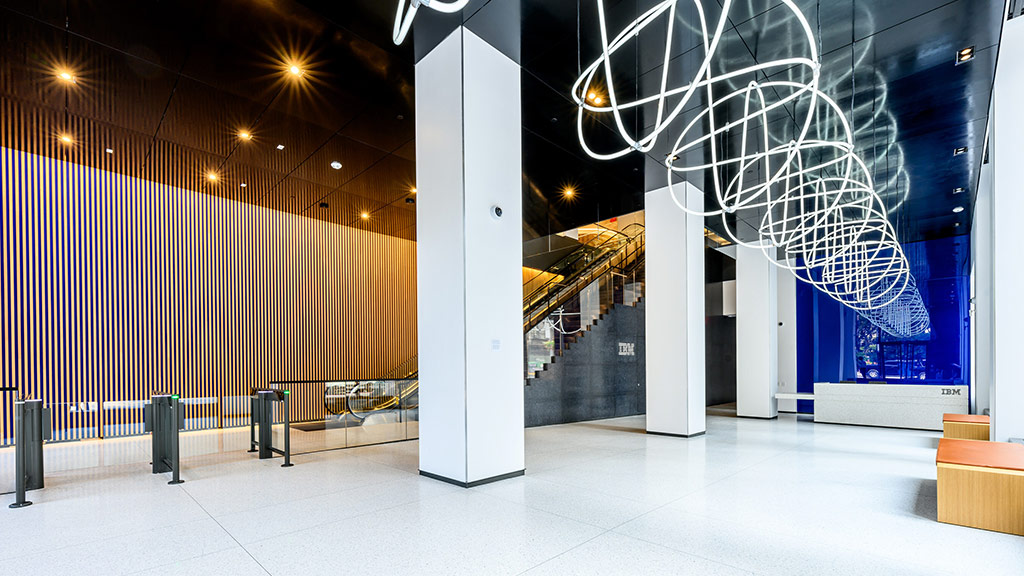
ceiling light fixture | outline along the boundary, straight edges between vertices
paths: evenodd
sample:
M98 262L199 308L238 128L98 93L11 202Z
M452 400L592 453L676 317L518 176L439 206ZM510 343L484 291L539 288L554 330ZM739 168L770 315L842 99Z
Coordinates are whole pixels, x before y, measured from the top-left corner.
M105 151L105 153L110 154L114 154L114 150L111 148L106 148Z
M647 154L655 148L658 138L673 126L678 135L665 162L669 190L679 207L692 215L721 217L726 232L736 243L762 250L770 261L839 301L890 334L903 337L925 333L931 322L884 203L876 191L871 171L855 150L854 132L843 109L820 88L822 65L813 31L794 0L780 0L793 15L795 54L740 67L729 63L724 48L738 2L722 0L720 10L704 11L702 0L693 0L697 9L689 28L703 32L704 48L689 80L670 85L678 0L661 0L614 35L608 29L604 0L597 1L601 53L574 82L571 95L578 107L577 133L582 149L595 160L611 160L636 152ZM649 27L648 34L663 35L665 60L653 92L622 100L628 90L616 90L612 58L632 42L641 43L640 35ZM684 205L675 194L680 174L694 172L713 174L713 190L706 190L719 206L709 211ZM622 146L599 152L589 145L584 119L608 115L622 140ZM793 137L771 133L770 115L794 109L799 110ZM745 220L760 220L759 236L755 241L739 242L734 226ZM652 109L650 126L631 133L633 123L623 117L640 109ZM678 162L691 151L700 151L707 161ZM606 98L588 98L600 81ZM818 125L835 126L834 136L824 136ZM693 118L677 123L696 104L701 104ZM721 141L735 137L738 144L723 150ZM758 177L746 176L750 168L757 168ZM783 77L776 71L793 70Z
M293 64L288 69L289 73L297 77L301 77L305 72L298 66Z
M955 213L960 213L964 211L964 207L962 206L955 206L952 211Z
M965 147L959 147L954 149L953 156L958 156L964 154L968 151L968 149L965 145Z
M975 46L969 46L958 51L956 56L955 63L957 65L967 62L973 59L975 55Z
M960 194L965 192L965 188L963 187L957 187L953 189L953 194Z
M337 161L333 161L330 165L332 169L339 170L343 167L342 163Z
M453 13L457 12L466 6L470 0L399 0L397 13L393 31L393 40L396 45L402 44L411 28L413 21L420 6L425 6L442 13ZM408 11L405 10L408 3L409 5Z
M282 144L278 144L276 147L276 149L280 151L280 150L284 150L285 146Z
M238 136L242 139L245 140L251 140L252 138L252 134L247 131L243 131L238 132Z
M72 84L77 84L77 80L76 76L67 70L61 70L55 75L61 80L67 83Z
M416 194L418 190L417 189L416 187L412 187L410 191L412 194Z
M218 177L216 173L212 172L211 172L207 174L207 179L212 182L217 181Z
M364 220L368 219L370 215L366 212L362 212L361 214L361 218Z
M74 140L72 136L69 134L64 133L66 134L61 134L59 137L60 141L68 145L74 144Z
M568 186L564 188L562 192L564 197L569 198L573 197L575 193L574 187Z
M240 184L241 189L242 188L246 188L247 186L247 184L243 182L243 183Z

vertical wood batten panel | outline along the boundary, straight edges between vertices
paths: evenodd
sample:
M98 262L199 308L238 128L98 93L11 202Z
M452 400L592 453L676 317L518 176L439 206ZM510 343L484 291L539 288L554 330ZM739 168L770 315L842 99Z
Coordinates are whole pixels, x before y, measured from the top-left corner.
M415 246L414 242L172 186L0 147L0 240L0 281L0 383L16 386L52 406L56 440L140 433L142 425L138 404L158 389L180 393L185 400L206 399L187 408L188 429L247 424L249 388L274 380L345 380L377 378L415 354ZM292 407L295 421L324 419L323 383L298 384L303 400ZM12 404L6 401L0 413L0 445L11 442ZM155 151L155 170L181 169L166 165L166 152ZM179 183L195 188L203 186L198 169Z

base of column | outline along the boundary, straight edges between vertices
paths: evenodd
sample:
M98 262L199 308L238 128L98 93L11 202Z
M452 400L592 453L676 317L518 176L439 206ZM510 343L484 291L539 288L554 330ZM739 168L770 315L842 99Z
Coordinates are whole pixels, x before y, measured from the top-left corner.
M420 470L419 473L422 476L447 483L464 488L470 488L525 475L525 469L471 482L464 482L452 479L439 475Z
M670 437L687 438L694 438L702 436L706 434L706 431L704 431L693 434L685 435L687 434L680 434L661 432L650 431L648 430L646 434L662 436Z
M738 418L756 419L761 420L771 420L778 419L778 415L769 417L758 416L744 415L737 415Z

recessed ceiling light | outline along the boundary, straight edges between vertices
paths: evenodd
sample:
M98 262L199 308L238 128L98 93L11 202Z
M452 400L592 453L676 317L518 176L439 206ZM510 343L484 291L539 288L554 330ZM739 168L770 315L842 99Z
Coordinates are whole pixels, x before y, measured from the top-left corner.
M293 65L289 67L289 72L293 75L298 77L303 75L303 71L300 67L296 65Z
M954 151L953 155L956 156L962 155L968 151L968 149L965 145L965 147L959 147L954 149Z
M958 65L973 59L975 55L975 46L969 46L958 51L956 55L955 63Z
M599 105L602 104L603 100L601 97L597 97L593 99L594 103Z
M284 150L284 148L285 148L283 144L278 144L276 147L277 150Z
M243 131L238 132L238 136L242 139L245 140L251 140L252 138L252 134L247 131Z
M960 194L965 192L965 188L963 187L957 187L953 189L953 194Z
M247 184L243 182L243 183L240 184L241 189L242 188L246 188L247 186Z
M330 165L333 169L338 170L339 170L343 167L342 163L337 161L333 161Z
M77 83L77 78L70 71L66 70L62 70L57 73L57 77L61 80L65 82L73 84Z
M588 99L593 100L597 97L596 93L592 92L591 91L588 95Z
M405 202L408 204L415 204L415 199L411 197L409 197L405 199Z
M108 154L113 154L114 152L115 151L111 148L106 148L105 151Z
M324 208L325 209L329 207L328 203L324 202L320 202L319 205L320 208ZM294 196L291 197L294 198Z
M362 212L361 214L361 218L365 220L369 218L370 215L366 212Z
M412 187L410 191L412 194L416 194L418 190L417 189L416 187Z
M71 135L64 133L66 134L61 134L59 137L60 141L66 144L70 145L74 143L74 139Z
M960 213L964 211L964 207L962 206L956 206L953 210L954 213Z
M211 172L207 174L207 176L208 180L213 181L217 181L218 177L216 173L212 172Z
M570 198L574 196L575 192L575 190L570 186L566 186L562 191L563 195L567 198Z

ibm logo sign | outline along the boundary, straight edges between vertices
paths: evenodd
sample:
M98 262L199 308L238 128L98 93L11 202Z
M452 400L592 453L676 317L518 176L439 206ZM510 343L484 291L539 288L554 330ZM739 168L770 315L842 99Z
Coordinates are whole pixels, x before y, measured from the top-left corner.
M960 396L962 390L960 389L942 388L941 395L946 396Z
M618 356L635 356L635 343L630 343L618 342Z

